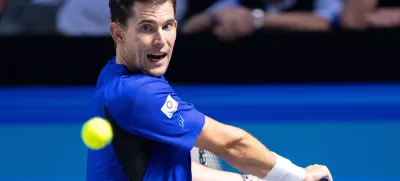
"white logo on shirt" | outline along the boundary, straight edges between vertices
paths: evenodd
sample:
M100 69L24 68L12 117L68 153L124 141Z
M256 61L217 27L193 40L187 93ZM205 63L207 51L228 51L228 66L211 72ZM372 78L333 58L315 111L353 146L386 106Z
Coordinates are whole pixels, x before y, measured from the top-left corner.
M179 114L178 123L183 130L184 126L184 123L185 121L181 115L182 114Z
M161 109L162 112L169 118L171 118L173 114L177 111L178 103L177 101L173 99L169 94L164 104Z

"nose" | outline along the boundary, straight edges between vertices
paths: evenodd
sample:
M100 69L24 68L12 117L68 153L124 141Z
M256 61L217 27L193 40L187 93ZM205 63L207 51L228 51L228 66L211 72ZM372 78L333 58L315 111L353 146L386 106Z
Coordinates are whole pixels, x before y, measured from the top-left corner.
M161 28L156 34L156 36L153 42L153 45L157 47L161 47L160 48L164 46L166 44L166 40L164 34L164 32Z

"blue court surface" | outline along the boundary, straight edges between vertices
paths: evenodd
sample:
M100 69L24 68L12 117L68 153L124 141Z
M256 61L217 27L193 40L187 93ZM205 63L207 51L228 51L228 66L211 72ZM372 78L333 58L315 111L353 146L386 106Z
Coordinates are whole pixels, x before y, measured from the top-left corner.
M207 86L173 86L183 99L193 103L200 111L222 122L240 126L258 138L268 147L302 166L317 163L328 165L336 181L400 181L400 84L382 85L375 84L353 85L251 85ZM92 116L91 111L91 97L94 87L20 87L18 88L0 88L0 134L2 146L0 150L0 181L84 181L85 175L86 149L80 139L80 126ZM235 171L226 165L225 169Z

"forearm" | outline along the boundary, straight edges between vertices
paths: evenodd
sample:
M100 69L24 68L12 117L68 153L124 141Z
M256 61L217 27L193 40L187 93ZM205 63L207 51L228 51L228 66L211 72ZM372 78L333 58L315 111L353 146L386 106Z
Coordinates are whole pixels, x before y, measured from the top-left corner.
M329 30L330 26L330 22L328 20L318 17L311 13L295 12L288 12L290 13L286 13L273 15L266 14L264 17L263 22L265 28L290 29L288 30L303 30L322 31Z
M375 10L370 12L366 15L366 19L368 27L375 27L379 28L392 27L396 27L400 26L400 8L379 8Z
M373 11L375 9L378 2L377 0L348 0L345 4L341 14L341 23L342 27L346 28L355 29L364 28L368 26L368 21L367 17L369 13Z
M182 32L185 33L191 33L200 32L204 30L208 29L212 27L212 20L210 16L210 15L207 14L202 12L197 14L196 14L189 18L185 23L182 28Z
M219 181L223 180L232 181L243 181L242 176L236 173L229 172L218 170L212 169L204 166L196 162L192 161L192 180L195 181Z
M239 1L237 0L218 0L212 5L204 11L200 13L194 15L187 20L182 29L183 34L184 33L191 33L198 32L211 28L213 24L213 18L215 18L217 13L224 9L227 9L235 7L239 5Z
M276 155L267 149L261 142L242 129L224 124L214 120L206 116L205 123L196 143L197 147L210 151L217 155L226 161L232 166L245 173L269 180L279 180L280 177L284 176L288 178L299 180L305 177L305 170L295 165L288 160L278 155Z
M367 21L369 17L374 16L378 14L383 12L388 13L394 13L398 14L399 18L400 16L400 8L378 8L374 10L367 13L366 13L365 17L366 15L367 19L366 17Z
M227 146L226 150L226 154L220 155L223 159L227 161L229 164L243 172L251 174L257 176L261 178L266 176L275 165L275 155L270 152L264 145L255 138L248 133L243 130L236 128L238 130L233 130L231 131L241 132L241 138Z

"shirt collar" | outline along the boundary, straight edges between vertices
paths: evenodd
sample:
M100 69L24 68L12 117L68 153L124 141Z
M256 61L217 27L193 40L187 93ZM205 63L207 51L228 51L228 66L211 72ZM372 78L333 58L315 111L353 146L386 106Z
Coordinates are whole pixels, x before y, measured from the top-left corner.
M116 63L116 56L114 56L113 59L110 60L108 64L112 66L114 70L114 72L118 73L129 74L133 74L125 65L119 64ZM164 74L161 78L161 79L165 80ZM141 74L143 73L138 73Z

